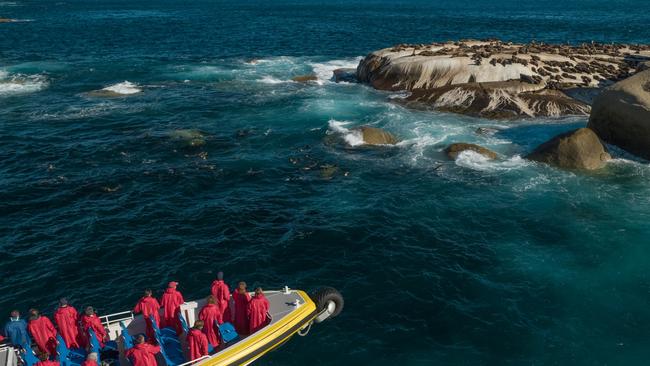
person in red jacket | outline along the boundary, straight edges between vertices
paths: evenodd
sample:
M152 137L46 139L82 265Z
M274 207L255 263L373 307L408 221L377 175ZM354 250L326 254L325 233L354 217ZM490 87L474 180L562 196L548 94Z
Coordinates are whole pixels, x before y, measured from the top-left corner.
M160 317L159 313L160 305L156 299L152 295L152 291L148 289L144 291L144 295L138 302L133 310L135 314L141 313L145 319L146 325L146 333L149 340L152 341L155 339L153 326L150 319L151 314L159 327L160 325Z
M161 328L168 327L174 327L178 336L182 333L182 326L179 319L180 305L184 303L183 295L176 289L179 282L169 282L168 287L162 296L160 304L164 309Z
M81 327L87 338L89 333L88 330L91 329L93 330L99 342L100 348L104 348L106 337L107 339L107 333L104 327L92 306L87 306L81 318Z
M216 299L212 296L208 296L206 304L199 313L199 319L203 321L204 323L203 333L206 335L208 341L213 347L217 347L220 342L220 337L216 325L221 317L220 310L216 303Z
M157 366L156 358L155 355L160 352L160 346L145 343L145 337L141 334L136 337L134 341L135 345L133 347L126 351L126 356L131 362L131 366Z
M57 342L56 340L57 332L52 323L47 317L40 315L38 310L34 309L30 309L30 320L27 327L33 339L38 346L41 352L44 352L50 354L56 354L56 348Z
M250 321L248 315L248 305L251 299L249 295L246 290L246 282L239 282L238 287L234 294L233 293L233 298L235 305L234 326L237 332L241 335L249 335L249 323Z
M84 361L81 365L82 366L98 366L97 359L97 353L93 352L90 352Z
M217 279L212 282L211 289L211 294L216 298L217 304L220 308L222 314L222 318L219 323L220 324L231 321L230 300L230 291L228 287L223 280L223 272L217 272Z
M270 307L269 301L266 298L261 288L257 287L255 291L255 294L250 301L248 307L248 313L250 321L249 326L250 332L253 333L260 329L268 324L268 314Z
M205 334L203 333L204 323L202 320L197 320L187 335L186 341L188 349L189 361L197 359L203 356L208 355L208 340Z
M40 361L35 364L35 366L60 366L60 365L59 361L53 361L49 360L49 354L45 352L40 352L38 355L39 360Z
M79 337L78 319L79 319L78 313L76 309L68 304L66 297L59 300L59 306L54 315L54 319L61 335L65 343L68 348L80 348Z

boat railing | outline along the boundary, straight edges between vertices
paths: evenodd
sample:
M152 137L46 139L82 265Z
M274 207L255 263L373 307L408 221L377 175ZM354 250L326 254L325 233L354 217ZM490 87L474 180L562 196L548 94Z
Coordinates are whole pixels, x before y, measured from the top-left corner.
M209 355L205 355L203 356L198 358L184 363L176 366L187 366L196 363L200 361L212 357Z
M110 324L117 323L121 321L130 320L134 319L134 315L132 311L124 311L122 312L114 313L100 316L101 321L104 326L108 326Z

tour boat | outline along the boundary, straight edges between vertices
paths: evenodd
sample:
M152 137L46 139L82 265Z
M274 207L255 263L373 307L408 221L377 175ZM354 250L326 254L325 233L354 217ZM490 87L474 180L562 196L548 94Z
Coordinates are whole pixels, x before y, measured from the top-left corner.
M156 355L158 366L208 366L247 365L288 341L295 333L303 336L308 333L312 325L337 316L343 308L343 298L337 290L327 287L321 289L310 295L303 291L286 287L279 291L265 291L264 293L270 304L269 319L266 325L252 334L244 336L238 335L230 323L225 323L219 326L222 344L207 355L193 360L188 360L185 344L185 336L188 331L188 325L193 324L206 300L191 301L180 305L180 317L185 332L178 336L173 328L160 329L154 324L156 341L161 347L161 352ZM59 334L57 352L61 366L78 366L84 361L87 352L97 352L101 363L117 366L129 366L130 362L125 355L126 351L133 346L133 337L146 331L145 319L140 315L136 315L129 311L100 316L110 340L100 350L98 341L90 328L89 335L91 345L89 350L68 349ZM0 366L17 366L21 357L26 366L33 366L37 361L35 354L27 346L28 352L19 352L17 348L5 344L0 349Z

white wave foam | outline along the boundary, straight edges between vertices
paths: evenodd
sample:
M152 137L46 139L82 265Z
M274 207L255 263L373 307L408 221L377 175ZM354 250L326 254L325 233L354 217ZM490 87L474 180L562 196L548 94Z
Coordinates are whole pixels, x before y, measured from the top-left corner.
M139 93L143 90L139 88L138 89L138 85L134 83L127 81L123 81L125 82L115 84L104 88L102 90L108 91L119 94L125 95L129 95Z
M340 134L348 145L352 147L363 145L364 143L363 137L361 131L357 130L351 130L345 127L345 126L350 124L352 122L343 121L339 121L332 119L328 123L329 130L328 133L333 133Z
M412 93L408 91L401 91L392 94L387 97L390 99L405 99L409 97Z
M508 171L518 169L530 165L530 163L518 155L516 155L506 160L501 161L497 160L492 160L481 154L470 150L467 150L460 153L455 160L456 165L467 168L479 171Z
M318 62L308 63L312 68L318 79L317 83L322 85L323 83L331 81L333 78L333 71L337 69L344 68L356 68L363 57L358 57L354 59L335 60L319 63Z
M19 74L11 75L6 71L0 69L0 96L14 95L30 93L39 91L43 89L47 86L47 81L43 75L25 75Z
M259 82L267 84L277 84L286 83L290 81L287 81L281 80L267 75L258 80Z

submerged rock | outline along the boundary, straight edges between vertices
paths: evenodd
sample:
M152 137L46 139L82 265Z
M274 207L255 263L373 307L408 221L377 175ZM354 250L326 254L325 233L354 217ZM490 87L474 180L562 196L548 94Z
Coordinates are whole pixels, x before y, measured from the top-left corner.
M5 18L0 18L0 23L6 23L13 22L17 21L15 19Z
M173 140L179 141L189 147L196 147L201 146L205 144L205 137L204 133L198 130L192 129L181 129L177 130L169 131L168 136Z
M310 75L306 75L296 76L291 79L292 81L299 82L305 82L314 81L318 80L317 76L312 74Z
M142 91L138 85L130 82L126 81L118 84L111 85L102 89L93 91L87 93L88 96L97 97L107 97L109 98L124 97L141 93Z
M579 169L592 170L602 168L611 157L608 153L596 134L590 128L580 128L559 135L544 143L539 146L530 154L526 158L532 160L545 163L565 169Z
M505 43L497 40L479 41L468 40L458 42L436 43L428 45L401 45L372 52L361 61L357 69L357 79L381 90L399 91L404 90L413 92L409 100L423 103L442 110L493 118L528 116L555 116L571 114L585 115L590 111L588 105L563 94L562 90L570 88L601 87L622 79L636 72L638 64L650 58L650 46L609 45L594 43L576 46L543 44L539 43L521 44Z
M379 128L372 127L366 126L361 126L352 130L357 131L361 133L361 137L364 143L368 145L393 145L399 142L399 141L394 135Z
M650 159L650 70L645 70L629 78L619 82L605 89L595 100L588 126L596 132L601 139L608 143L618 146L627 151L646 159Z
M356 69L350 68L338 68L340 69L335 69L333 72L334 80L336 83L343 82L347 82L352 83L357 82L356 71Z
M469 143L453 143L446 148L445 152L450 159L455 160L461 152L469 150L480 154L490 159L496 159L498 154L488 149L478 145Z

